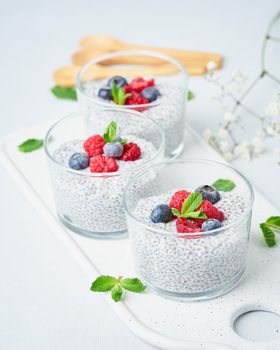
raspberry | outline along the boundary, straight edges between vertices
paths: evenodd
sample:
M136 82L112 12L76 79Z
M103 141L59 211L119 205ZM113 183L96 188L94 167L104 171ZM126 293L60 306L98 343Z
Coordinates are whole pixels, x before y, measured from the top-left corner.
M90 161L90 171L94 173L110 172L114 172L118 170L118 165L115 159L114 158L102 155L99 155L92 157Z
M207 215L208 219L212 218L215 219L216 219L221 222L224 220L224 213L217 208L211 203L207 200L203 200L203 202L201 206L202 211ZM204 221L206 220L201 219Z
M133 91L131 92L131 96L127 97L127 98L125 102L126 105L136 105L145 104L149 103L149 100L145 99L140 93Z
M199 224L195 221L189 220L183 218L179 218L176 222L176 228L178 233L189 233L198 232L202 232L202 231Z
M129 87L131 90L139 93L144 89L148 87L150 87L154 86L154 79L146 80L144 78L140 77L134 79L130 82Z
M100 135L93 135L86 140L83 145L84 149L89 157L93 157L94 156L103 154L103 148L105 143L104 138Z
M119 157L119 160L126 161L134 161L140 158L141 154L141 150L139 146L137 144L133 143L126 143L128 144L124 144L124 148L123 153L121 157Z
M190 194L191 193L185 190L181 190L176 192L175 192L171 198L170 202L169 203L169 207L171 208L175 208L179 210L181 213L182 205L184 201Z

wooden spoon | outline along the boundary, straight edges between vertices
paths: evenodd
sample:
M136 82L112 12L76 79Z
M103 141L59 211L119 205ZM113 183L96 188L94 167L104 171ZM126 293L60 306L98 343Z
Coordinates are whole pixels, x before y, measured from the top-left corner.
M109 67L98 65L91 66L87 71L85 71L82 77L82 81L86 82L87 80L98 79L106 79L106 78L118 75L125 76L135 77L140 76L151 76L170 75L174 74L179 71L176 66L169 64L163 64L159 65L149 66L143 67L130 69L124 68L119 68ZM67 66L58 69L54 72L53 77L54 82L58 85L64 87L71 87L75 86L76 77L81 67L77 66ZM193 75L201 75L205 73L204 67L195 66L189 69L189 73Z
M222 64L222 56L214 53L201 52L182 50L166 48L162 48L147 46L138 45L130 44L123 42L110 36L102 35L93 35L84 38L80 40L80 44L82 48L92 48L102 50L116 51L121 50L150 50L162 53L178 59L178 60L190 58L197 59L204 57L207 62L212 61L216 63L217 68L220 68Z
M148 65L163 64L167 62L162 59L150 56L138 55L128 55L126 56L119 56L110 58L99 63L102 65L125 64L141 64ZM107 54L111 51L97 50L93 48L87 48L77 52L72 55L72 63L75 65L81 66L85 64L89 61L97 58L105 54ZM206 56L201 56L196 58L192 57L188 57L180 58L179 61L187 67L202 65L202 66L206 67L209 60Z

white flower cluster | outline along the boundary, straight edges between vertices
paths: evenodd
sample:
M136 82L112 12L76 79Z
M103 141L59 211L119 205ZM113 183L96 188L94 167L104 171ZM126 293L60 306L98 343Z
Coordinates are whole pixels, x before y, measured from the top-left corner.
M206 80L214 84L220 88L220 95L214 98L221 106L225 111L223 116L222 127L216 131L206 129L203 134L205 140L214 148L221 153L226 160L229 161L239 158L246 161L250 161L250 160L264 152L265 148L264 145L266 138L273 137L280 135L280 121L275 122L272 121L272 117L280 117L280 101L274 102L270 102L265 110L264 116L259 116L245 106L244 109L253 116L258 119L261 125L261 129L257 130L255 136L250 140L246 140L238 141L234 136L236 133L236 127L242 117L235 112L236 108L229 110L226 107L225 99L230 98L235 106L242 107L241 102L235 97L236 93L240 92L242 84L243 84L247 77L243 72L239 71L236 72L229 81L222 83L216 78L215 65L213 62L209 62L207 66L208 71L206 76ZM280 159L280 147L277 151Z

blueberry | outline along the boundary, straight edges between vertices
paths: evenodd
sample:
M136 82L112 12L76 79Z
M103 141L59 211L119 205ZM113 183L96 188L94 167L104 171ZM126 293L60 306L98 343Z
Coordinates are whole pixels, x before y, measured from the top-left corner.
M123 153L123 145L118 142L113 142L111 143L106 143L103 148L103 151L106 156L108 156L116 158L120 157Z
M119 87L122 87L126 85L128 85L128 83L126 79L120 76L115 76L110 79L109 80L107 85L108 85L111 89L114 83Z
M208 231L220 228L222 226L220 221L219 221L216 219L209 219L207 220L203 223L201 228L202 228L203 231Z
M115 138L114 142L116 142L121 143L123 139L122 138L122 137L117 135Z
M162 204L158 205L152 210L151 215L151 221L154 223L158 223L162 222L166 223L172 220L172 214L171 210L169 206L165 204Z
M208 185L203 185L205 186L201 186L196 189L195 192L198 192L202 194L203 199L205 199L214 204L220 200L221 199L220 194L216 189Z
M101 88L100 90L99 88L98 95L99 97L106 100L112 100L112 93L110 88Z
M159 91L157 91L159 90L153 87L148 87L144 89L143 89L141 93L142 97L143 97L151 102L155 101L160 95Z
M74 153L70 158L68 162L69 167L76 170L81 170L87 168L89 164L89 157L84 153Z

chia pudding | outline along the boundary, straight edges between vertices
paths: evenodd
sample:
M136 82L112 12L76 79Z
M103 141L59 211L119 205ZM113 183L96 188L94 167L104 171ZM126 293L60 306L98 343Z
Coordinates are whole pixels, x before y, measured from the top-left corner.
M165 133L166 138L165 147L165 153L167 157L171 158L179 155L183 148L185 118L186 96L186 86L180 84L176 78L166 77L158 77L155 79L138 77L133 79L120 77L113 77L108 80L94 80L83 84L82 88L82 92L78 91L78 98L81 104L83 110L93 111L101 105L107 105L122 108L136 110L156 121L161 127ZM115 81L119 84L118 89L122 89L122 99L113 97L119 93L113 93L111 81ZM95 121L94 119L88 118L89 128ZM116 79L122 79L121 83ZM124 98L125 94L127 94L128 98Z
M225 230L220 233L206 236L194 236L189 239L187 234L180 237L180 234L173 235L176 230L176 220L166 223L152 224L150 217L152 209L159 203L168 203L174 191L158 196L148 197L139 201L135 209L134 215L140 221L148 225L153 231L153 228L161 229L164 233L152 232L147 229L131 230L130 234L135 252L137 270L141 276L149 285L169 292L182 293L191 293L204 292L218 288L234 279L243 269L247 252L248 238L245 234L247 222L242 222L237 226ZM245 203L242 197L227 193L221 193L221 199L215 206L224 212L225 218L221 226L226 226L240 217L245 209Z
M47 139L51 161L49 162L58 215L64 224L73 231L89 236L104 238L113 238L125 233L126 225L123 203L123 193L126 185L136 171L144 167L151 161L156 161L157 157L161 158L164 149L162 143L158 144L154 139L149 139L132 134L126 133L126 118L134 118L121 115L121 119L124 124L117 130L117 124L114 120L108 125L103 134L95 134L81 139L79 129L85 131L81 124L83 116L79 116L79 127L76 128L78 137L65 137L65 142L58 141L63 133L67 134L67 130L63 128L63 119L56 133L48 133ZM65 121L75 122L71 127L71 136L75 136L76 117ZM107 116L111 114L107 110ZM121 131L121 135L116 132Z
M218 296L232 288L241 278L245 270L251 219L251 209L253 198L253 193L249 183L238 174L234 169L221 164L209 161L190 160L186 161L159 164L141 172L127 186L125 196L125 206L129 235L133 251L136 270L146 284L161 294L172 297L193 300ZM216 178L217 170L224 170L225 176L231 176L233 180ZM187 186L183 183L192 184L196 187ZM205 185L208 181L213 185Z

